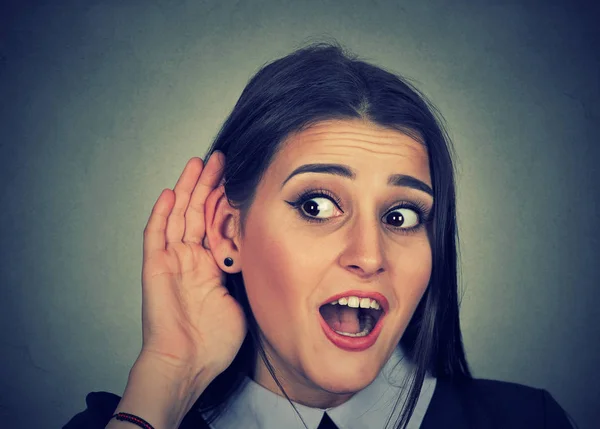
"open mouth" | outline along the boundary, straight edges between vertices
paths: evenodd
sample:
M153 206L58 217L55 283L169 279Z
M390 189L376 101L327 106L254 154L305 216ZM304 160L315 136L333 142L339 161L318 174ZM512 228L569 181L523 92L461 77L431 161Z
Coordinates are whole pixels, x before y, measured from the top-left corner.
M365 337L372 331L383 314L382 306L378 301L372 298L359 298L355 296L347 296L323 305L319 309L320 314L328 326L335 332L340 335L348 337Z

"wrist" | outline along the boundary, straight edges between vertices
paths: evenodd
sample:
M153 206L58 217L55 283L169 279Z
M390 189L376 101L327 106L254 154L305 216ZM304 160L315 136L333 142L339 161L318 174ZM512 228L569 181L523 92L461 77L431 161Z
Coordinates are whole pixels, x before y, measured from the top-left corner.
M166 355L146 350L142 350L131 370L130 375L135 370L140 373L155 372L164 378L176 382L187 382L189 391L199 391L198 396L202 393L207 386L220 372L214 371L211 366L198 361L189 362Z
M206 370L188 367L184 365L174 365L141 353L130 371L127 386L115 413L124 412L136 415L144 419L156 429L175 428L179 426L184 417L212 379Z

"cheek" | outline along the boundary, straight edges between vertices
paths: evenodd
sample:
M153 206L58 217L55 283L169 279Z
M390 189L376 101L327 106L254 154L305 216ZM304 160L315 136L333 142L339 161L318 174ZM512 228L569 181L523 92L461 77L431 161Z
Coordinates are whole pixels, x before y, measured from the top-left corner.
M413 247L408 251L403 252L403 255L398 258L398 262L395 267L395 286L396 294L401 306L413 312L427 287L430 279L432 267L432 260L431 249L427 240L418 245Z
M244 240L242 256L243 260L242 275L251 307L256 319L264 333L280 330L282 324L296 318L302 307L307 301L306 297L307 289L303 286L307 280L306 275L308 271L298 251L298 244L289 239L289 234L279 228L276 222L267 222L259 224L255 223L248 231ZM280 237L276 240L269 240L264 237Z

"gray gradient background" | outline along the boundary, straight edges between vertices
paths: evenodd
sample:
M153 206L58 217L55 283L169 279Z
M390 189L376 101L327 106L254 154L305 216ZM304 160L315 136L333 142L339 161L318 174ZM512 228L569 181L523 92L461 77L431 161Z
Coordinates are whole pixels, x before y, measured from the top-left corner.
M281 1L208 1L171 2L60 2L14 2L0 13L1 204L0 317L2 324L0 426L8 428L58 427L84 408L85 394L96 389L122 394L130 367L141 346L141 290L140 285L142 232L153 203L163 188L173 186L188 158L203 154L249 79L262 64L290 52L312 36L331 35L365 59L412 78L443 112L458 153L458 209L462 256L462 324L468 359L476 377L506 380L548 389L582 428L592 429L600 418L599 279L598 110L600 65L597 9L588 5L568 2L506 2L493 6L486 2L444 1Z

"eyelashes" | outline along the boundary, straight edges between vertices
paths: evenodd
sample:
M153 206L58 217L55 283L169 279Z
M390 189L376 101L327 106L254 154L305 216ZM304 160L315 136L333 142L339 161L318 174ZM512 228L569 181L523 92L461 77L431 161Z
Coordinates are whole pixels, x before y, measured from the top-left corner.
M432 215L432 211L427 203L417 200L408 201L404 200L399 202L387 211L382 220L387 219L391 214L400 213L397 211L407 209L415 214L409 214L409 218L413 216L417 218L417 222L414 226L408 227L388 225L391 229L404 234L415 233L431 222ZM341 200L331 192L325 189L309 189L298 194L293 201L285 201L295 209L300 217L306 221L319 223L328 222L332 218L318 218L311 215L307 214L303 208L305 203L315 199L327 199L334 205L333 210L337 209L343 213ZM401 213L403 224L407 216ZM318 203L317 206L322 206Z
M334 203L340 211L344 212L341 207L342 205L341 200L331 192L325 189L313 189L304 191L297 195L293 202L287 202L295 208L301 207L304 203L317 198L324 198L328 199Z

